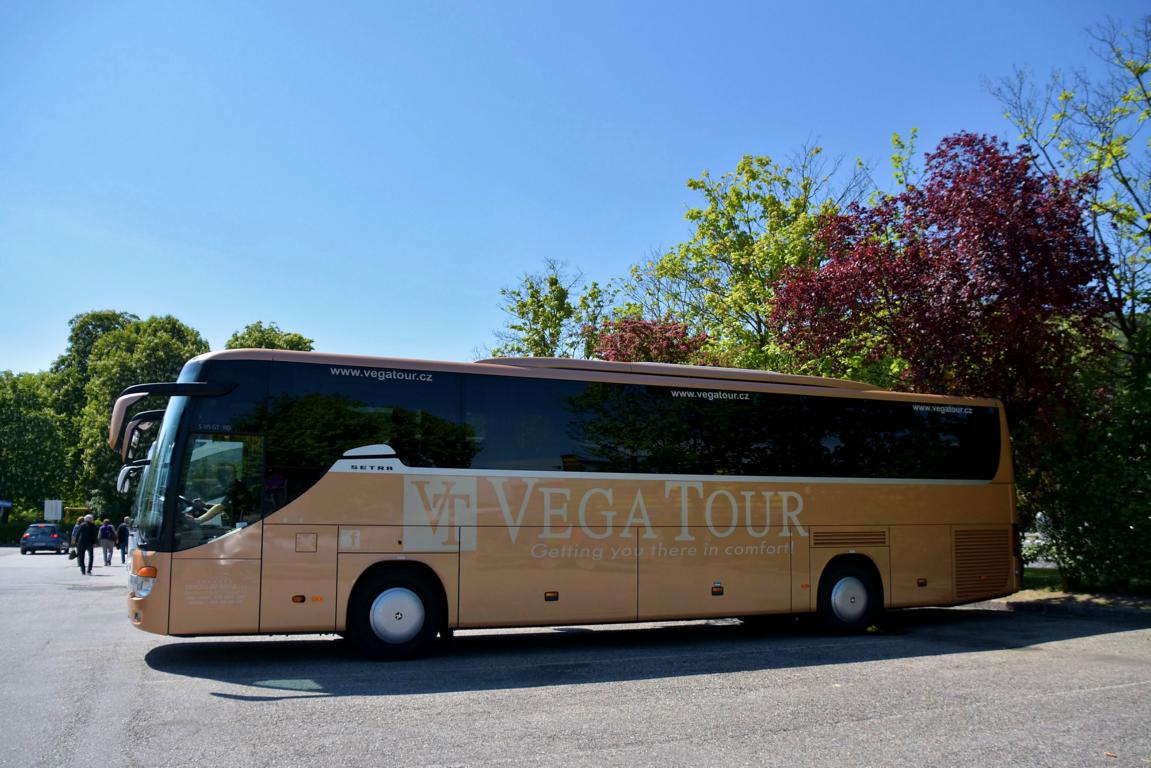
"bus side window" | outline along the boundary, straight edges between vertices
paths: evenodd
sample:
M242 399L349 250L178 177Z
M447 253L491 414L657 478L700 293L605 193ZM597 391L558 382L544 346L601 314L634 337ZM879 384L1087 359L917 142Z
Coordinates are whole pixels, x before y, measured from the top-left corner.
M182 515L202 529L202 537L207 540L228 530L243 527L260 519L264 503L263 438L249 435L201 434L193 436L193 445L182 478L180 497Z

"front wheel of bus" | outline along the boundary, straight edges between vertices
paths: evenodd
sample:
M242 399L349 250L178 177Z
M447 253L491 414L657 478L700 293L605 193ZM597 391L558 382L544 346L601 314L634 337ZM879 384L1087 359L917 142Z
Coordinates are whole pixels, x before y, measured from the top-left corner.
M866 567L854 562L831 564L820 579L818 599L818 614L820 621L828 630L839 633L861 632L874 623L882 606L881 590L873 573Z
M440 630L443 620L442 611L433 586L424 576L414 572L395 571L373 574L357 586L349 606L348 633L356 647L364 654L375 658L393 660L414 658L425 652Z

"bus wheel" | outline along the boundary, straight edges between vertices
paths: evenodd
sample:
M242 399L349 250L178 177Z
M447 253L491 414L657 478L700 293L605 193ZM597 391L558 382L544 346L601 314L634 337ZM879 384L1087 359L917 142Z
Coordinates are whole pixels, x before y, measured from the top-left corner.
M359 651L371 657L390 660L414 658L424 653L443 625L442 611L433 586L422 574L406 571L383 571L367 577L365 581L358 585L350 602L348 621L348 634Z
M818 616L824 627L836 633L848 633L861 632L874 623L882 606L882 595L875 578L868 568L855 562L845 562L831 564L820 579L818 599Z

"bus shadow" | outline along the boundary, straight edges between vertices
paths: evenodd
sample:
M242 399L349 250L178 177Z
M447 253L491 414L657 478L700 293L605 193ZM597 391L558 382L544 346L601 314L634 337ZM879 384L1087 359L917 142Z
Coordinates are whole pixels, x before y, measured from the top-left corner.
M734 620L457 633L453 640L439 643L430 656L407 662L379 663L358 657L348 643L335 639L186 640L160 646L147 653L145 661L154 671L219 682L238 689L213 692L216 697L252 703L297 698L344 696L385 696L588 684L779 669L1006 650L1033 650L1045 643L1131 630L1134 626L1086 618L1056 617L978 609L917 609L889 613L877 631L861 636L830 637L806 621L779 621L755 630Z

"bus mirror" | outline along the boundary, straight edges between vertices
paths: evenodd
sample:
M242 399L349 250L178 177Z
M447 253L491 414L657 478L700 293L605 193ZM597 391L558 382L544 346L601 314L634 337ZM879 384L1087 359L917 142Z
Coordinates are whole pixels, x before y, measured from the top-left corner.
M131 386L123 390L115 402L109 427L108 444L114 450L123 452L126 429L127 409L144 398L150 396L158 396L171 397L176 396L213 397L226 394L236 387L236 382L215 382L183 383L169 382L167 383L152 383Z
M144 464L133 463L122 466L118 474L116 485L116 490L120 493L127 493L131 478L143 468Z
M125 430L126 438L122 443L120 451L123 460L130 461L140 454L143 441L148 435L161 421L164 411L159 410L138 413L132 417Z

